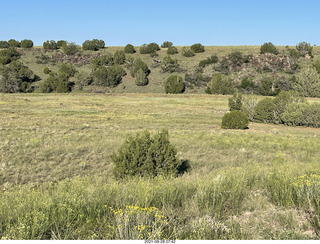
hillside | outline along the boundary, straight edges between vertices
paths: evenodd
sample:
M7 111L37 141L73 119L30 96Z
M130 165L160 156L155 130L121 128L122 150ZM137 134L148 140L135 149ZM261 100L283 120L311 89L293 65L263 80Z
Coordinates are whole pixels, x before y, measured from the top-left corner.
M164 93L164 82L170 74L177 74L185 78L186 74L194 75L200 74L208 79L200 84L196 80L194 85L191 84L187 85L186 93L203 93L206 87L208 82L214 74L220 72L214 69L215 64L207 65L203 69L199 69L199 62L216 54L220 61L232 52L239 51L244 55L248 55L259 56L260 46L205 46L205 52L197 53L192 57L186 57L182 56L181 51L183 47L178 47L179 54L170 55L173 59L177 59L181 69L181 72L168 73L170 72L162 73L161 64L154 61L156 60L161 62L167 54L167 48L162 48L156 53L159 55L153 58L148 54L140 54L139 47L135 47L137 52L133 54L126 54L127 57L131 56L135 58L140 57L148 66L151 72L148 77L150 83L146 86L137 86L125 65L122 66L126 68L127 75L123 77L121 83L114 88L89 86L84 88L83 91L122 93ZM19 51L23 53L21 57L21 61L40 77L42 81L37 81L36 86L49 77L43 71L45 67L49 67L53 71L57 71L58 67L61 62L74 62L74 66L78 71L82 70L90 74L92 69L90 65L90 60L94 57L108 53L114 54L118 50L123 50L125 47L108 47L95 51L82 51L75 55L68 58L61 50L51 51L46 51L41 47L36 47ZM240 82L243 77L249 76L258 84L264 76L273 76L277 79L282 79L289 80L293 73L297 73L299 70L290 72L281 70L267 70L257 71L256 65L253 69L251 64L232 71L227 75L232 78L236 84ZM278 49L280 53L276 56L289 56L289 49L295 49L295 47L289 47L279 46ZM309 66L314 61L301 58L297 61L300 67ZM312 47L315 61L320 53L320 47ZM258 69L262 69L263 64L259 64Z

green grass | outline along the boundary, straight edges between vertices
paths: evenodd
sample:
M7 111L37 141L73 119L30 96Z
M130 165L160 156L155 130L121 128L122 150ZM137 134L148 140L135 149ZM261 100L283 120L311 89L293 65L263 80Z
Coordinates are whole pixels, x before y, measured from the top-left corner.
M228 109L228 96L191 94L175 95L147 94L72 94L0 94L0 186L0 239L119 239L123 237L118 223L127 224L125 219L118 219L112 210L124 209L129 205L145 208L156 207L165 217L165 222L155 224L152 215L134 215L130 220L133 227L146 223L141 218L155 225L152 231L168 239L317 239L320 230L319 221L320 216L319 185L308 186L307 182L300 188L295 187L298 177L320 169L320 130L312 128L290 127L280 125L249 123L249 130L224 130L220 128L221 118ZM113 165L109 155L118 149L128 134L148 129L153 133L161 130L168 127L171 141L176 147L180 158L188 160L191 166L191 171L175 179L130 179L123 181L115 181L112 176ZM317 103L320 99L311 99Z

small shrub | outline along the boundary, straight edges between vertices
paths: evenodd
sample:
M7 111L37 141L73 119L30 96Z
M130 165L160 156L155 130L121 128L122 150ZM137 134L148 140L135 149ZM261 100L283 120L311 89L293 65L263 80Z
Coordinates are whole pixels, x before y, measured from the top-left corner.
M190 49L195 53L200 53L205 51L204 46L202 44L198 43L196 44L194 44L190 46Z
M101 66L108 65L108 66L113 65L113 57L111 53L107 53L99 57L92 59L91 62L92 69L94 70Z
M249 97L245 99L244 100L244 101L241 108L241 111L243 111L251 122L255 120L254 119L255 108L258 103L258 102L257 98L253 97Z
M264 96L273 96L277 94L279 90L275 89L275 82L273 78L274 77L264 77L261 82L258 89L259 94L263 95Z
M279 53L276 47L270 42L266 43L264 43L260 48L260 54L271 53L277 55Z
M163 44L161 46L161 48L168 48L172 46L174 44L172 42L167 41L163 42Z
M277 123L284 123L283 119L282 121L282 116L286 111L289 105L293 103L303 103L307 101L297 92L295 91L282 91L277 95L273 101L274 105L274 122Z
M300 54L298 50L294 49L290 49L289 52L289 56L293 58L294 59L298 59L300 56Z
M147 76L150 72L150 71L146 63L144 62L139 58L133 59L134 58L129 58L128 61L127 66L130 71L131 75L131 76L135 77L136 72L140 69L142 69L146 74Z
M1 49L8 48L9 48L9 43L6 41L0 41L0 47Z
M152 137L148 131L144 131L143 133L139 133L126 139L125 143L120 147L117 154L113 153L111 157L115 165L113 172L116 178L123 178L127 176L146 176L153 177L161 175L164 176L171 176L169 175L177 176L179 172L179 168L182 164L176 155L177 151L174 146L170 144L168 131L164 130Z
M74 42L69 43L68 41L65 46L62 47L63 52L67 55L74 55L81 50L79 48Z
M254 82L247 77L246 77L242 79L241 82L240 87L243 89L248 91L254 89L255 85Z
M74 78L75 88L77 90L82 90L83 88L84 87L89 85L93 82L93 78L91 74L82 70L80 70L80 71L76 73Z
M313 62L313 66L320 75L320 60L318 59Z
M25 49L32 48L34 44L32 40L26 39L25 39L21 41L21 47Z
M16 47L20 47L20 42L14 39L11 39L8 41L9 47L15 48Z
M20 58L21 54L14 48L13 48L9 47L11 48L5 49L0 51L0 64L6 65L7 64Z
M179 66L178 61L177 59L173 59L169 56L165 56L162 61L161 64L161 68L163 72L170 72L170 73L174 72L179 71L180 64Z
M133 45L131 44L127 44L124 49L124 52L130 54L132 54L136 52L136 51Z
M306 67L308 68L303 68L295 77L295 78L292 83L292 88L305 96L310 97L320 97L320 76L316 69L313 67Z
M158 44L154 43L150 43L148 44L144 44L141 46L140 47L140 53L143 54L150 54L159 50L160 50L160 48Z
M182 56L187 57L191 57L195 55L193 50L191 48L187 47L183 47L182 50Z
M215 74L211 80L210 84L209 85L209 89L212 94L222 94L224 95L229 94L233 94L234 90L234 85L231 79L221 74Z
M313 48L310 43L305 42L301 42L297 44L296 47L297 50L301 56L305 56L307 54L312 57L313 57L312 52Z
M273 99L271 98L265 98L261 100L260 100L256 106L255 108L254 117L254 121L258 122L269 123L273 123L274 121L274 113L275 109Z
M165 83L165 93L171 93L176 94L183 93L185 90L185 85L183 81L182 77L176 75L172 75L168 77Z
M178 49L176 47L172 46L170 46L169 48L168 46L167 53L169 55L173 55L178 53Z
M53 50L58 48L57 43L53 40L49 41L48 39L47 41L43 43L43 48L46 50Z
M121 50L117 50L113 56L113 60L114 64L116 64L120 65L124 64L126 59L125 52Z
M146 73L141 69L140 69L136 72L135 77L135 82L137 86L144 86L148 84L148 79Z
M303 111L303 118L302 125L310 127L319 128L320 128L320 104L314 103L305 108Z
M123 76L127 74L126 73L124 69L120 66L119 65L115 65L110 67L100 66L95 70L93 74L93 78L95 85L102 86L110 87L114 87L118 85L121 81Z
M295 102L288 105L284 113L281 114L281 120L283 123L284 124L290 126L303 126L305 122L305 118L306 111L309 105L306 103L297 103Z
M206 60L201 60L199 63L199 67L204 67L209 64L213 64L218 62L218 56L214 54L213 56L212 54L212 56L205 59Z
M226 129L244 129L248 128L249 120L245 113L241 112L243 111L236 110L228 113L223 116L222 121L221 128Z
M228 58L234 66L238 66L239 67L244 63L244 59L243 54L239 51L235 51L231 53L228 56Z
M67 41L63 40L59 40L58 42L57 40L57 48L61 48L67 44Z
M59 76L63 76L67 78L68 80L71 76L72 77L76 74L76 70L74 66L73 65L73 64L66 63L62 63L59 67L58 72Z
M242 105L244 101L242 97L242 94L237 92L235 92L232 97L231 96L228 100L229 110L232 111L237 110L241 110L242 106Z
M51 71L49 67L45 67L43 71L44 74L49 74Z
M155 51L154 51L150 53L150 57L154 58L155 57L159 56L157 52Z
M95 39L91 40L86 40L82 45L82 49L85 50L89 50L96 51L100 49L103 49L105 46L105 42L102 40Z

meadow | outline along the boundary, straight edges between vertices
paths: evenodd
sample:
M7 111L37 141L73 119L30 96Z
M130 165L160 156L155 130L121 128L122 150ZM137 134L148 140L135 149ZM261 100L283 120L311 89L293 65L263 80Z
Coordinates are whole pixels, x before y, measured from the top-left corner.
M116 94L73 93L67 94L34 94L0 94L0 239L7 239L294 239L319 239L320 223L320 129L256 123L250 123L248 130L224 130L220 128L222 117L228 109L228 96L200 94L169 95L161 94L134 94L130 93ZM171 141L176 147L180 158L189 162L191 169L182 176L175 178L130 178L123 180L115 180L112 174L113 164L109 155L118 149L128 135L148 129L152 134L164 128L168 129ZM320 102L318 98L311 102Z

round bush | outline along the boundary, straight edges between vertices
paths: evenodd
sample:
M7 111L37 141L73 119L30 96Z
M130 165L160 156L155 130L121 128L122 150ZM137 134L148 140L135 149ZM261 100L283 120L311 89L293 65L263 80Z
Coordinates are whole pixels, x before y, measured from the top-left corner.
M241 112L243 111L236 110L228 113L223 116L222 121L221 128L226 129L244 129L248 128L249 120L245 113Z
M170 46L169 48L168 46L167 53L167 54L174 55L172 54L177 54L178 53L178 49L176 47L172 46Z
M127 176L149 176L153 177L161 175L164 176L174 175L174 176L178 175L182 163L176 155L177 151L174 146L170 144L168 131L164 130L152 137L147 130L142 133L139 133L134 136L130 136L120 148L117 154L114 152L111 156L115 166L113 171L115 178L123 178Z
M46 67L45 67L43 71L44 74L49 74L51 72L50 68Z
M258 122L269 123L273 123L274 121L274 115L275 111L273 99L271 98L265 98L261 100L260 100L256 106L255 108L254 117L254 121Z
M124 49L124 52L130 54L137 52L136 51L133 45L131 44L127 44Z
M205 50L203 45L199 43L195 44L194 44L190 47L193 52L194 50L194 53L198 53L206 51Z
M277 55L279 53L276 47L270 42L266 43L264 43L260 48L260 53L262 54L267 53L271 53Z
M176 94L183 93L185 90L185 85L183 81L182 77L176 75L173 75L169 76L165 83L165 93L171 93Z
M135 82L137 86L144 86L148 84L148 79L146 73L141 69L140 69L136 72L135 77Z
M34 44L32 40L25 39L21 41L21 47L25 49L30 48L32 48Z
M163 44L161 46L161 48L168 48L172 46L174 44L172 42L167 41L163 42Z

